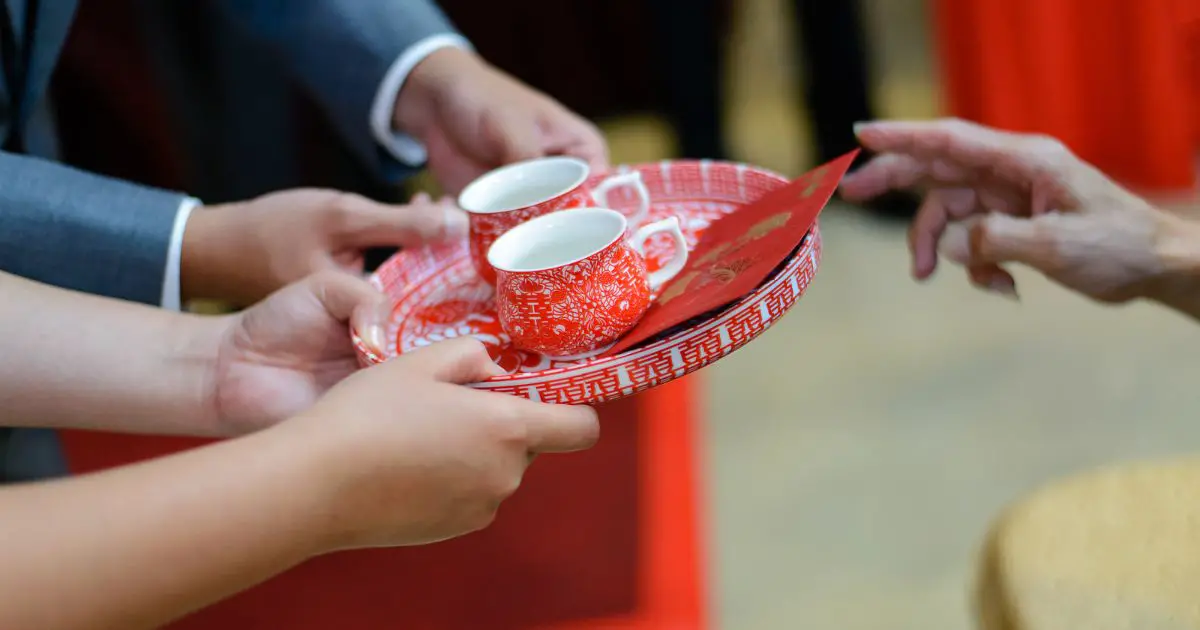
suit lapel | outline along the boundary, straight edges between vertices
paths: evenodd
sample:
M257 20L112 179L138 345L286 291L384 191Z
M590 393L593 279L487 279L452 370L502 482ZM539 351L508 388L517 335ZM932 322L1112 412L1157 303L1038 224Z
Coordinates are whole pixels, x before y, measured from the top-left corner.
M41 97L48 84L69 30L78 4L78 0L42 0L37 3L36 31L28 62L23 106L20 111L28 112ZM17 2L24 4L25 0L5 0L11 4Z

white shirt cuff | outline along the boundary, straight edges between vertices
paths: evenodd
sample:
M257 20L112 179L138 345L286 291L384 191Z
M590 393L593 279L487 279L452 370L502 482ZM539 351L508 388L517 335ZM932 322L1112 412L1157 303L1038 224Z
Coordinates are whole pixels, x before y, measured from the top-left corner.
M410 136L394 131L392 123L396 100L405 81L416 66L432 53L443 48L456 47L471 49L470 43L461 35L446 33L427 37L407 48L389 67L376 93L370 113L370 127L375 140L396 159L409 166L421 166L426 160L427 154L424 146Z
M199 200L190 197L183 200L180 204L175 217L168 249L162 289L161 304L162 308L174 311L182 311L182 305L180 280L183 239L189 217L194 209L202 204Z

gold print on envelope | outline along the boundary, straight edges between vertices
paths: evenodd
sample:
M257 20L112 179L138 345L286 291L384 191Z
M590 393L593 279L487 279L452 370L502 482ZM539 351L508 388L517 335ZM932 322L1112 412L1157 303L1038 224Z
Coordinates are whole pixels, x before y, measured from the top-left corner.
M792 217L791 212L781 212L765 219L754 225L739 239L739 243L743 243L759 239L768 235L776 230L785 226Z
M717 264L710 268L709 273L709 277L716 281L727 284L736 279L740 274L753 265L755 259L744 257Z
M685 293L691 283L700 273L692 270L681 278L670 284L667 288L657 299L658 303L664 305Z
M800 199L806 199L812 196L821 186L824 182L825 175L828 169L827 166L821 166L808 174L807 178L808 186L801 192Z
M792 217L792 213L784 211L771 216L753 225L735 241L723 243L714 247L694 263L694 267L704 271L691 271L669 285L656 301L661 305L667 304L690 289L697 290L702 289L713 281L728 284L753 265L756 260L754 256L744 256L740 258L728 259L745 248L751 243L768 235L785 226ZM689 286L703 273L703 278L696 287Z

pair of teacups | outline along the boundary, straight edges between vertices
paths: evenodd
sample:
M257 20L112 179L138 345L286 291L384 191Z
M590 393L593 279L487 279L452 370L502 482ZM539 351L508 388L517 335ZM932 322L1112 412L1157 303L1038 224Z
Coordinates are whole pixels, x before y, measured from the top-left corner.
M590 170L587 162L569 157L547 157L516 163L491 171L468 185L458 197L458 203L469 215L469 244L473 265L484 280L495 284L497 314L514 347L560 360L577 360L600 354L636 325L651 304L651 294L683 269L687 260L687 244L678 220L674 217L641 226L650 211L650 197L638 171L615 174L589 187ZM648 239L662 232L671 235L676 253L662 268L650 274L643 247ZM620 188L630 188L638 200L637 209L628 216L609 207L608 194Z

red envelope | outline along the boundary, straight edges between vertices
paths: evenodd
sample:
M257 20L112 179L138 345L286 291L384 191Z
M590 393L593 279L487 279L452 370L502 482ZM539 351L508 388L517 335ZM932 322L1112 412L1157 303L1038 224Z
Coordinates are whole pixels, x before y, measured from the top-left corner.
M725 216L709 226L690 255L687 265L664 289L638 325L606 352L604 356L620 353L675 327L736 301L756 289L781 263L785 262L802 242L858 154L855 150L808 173Z

